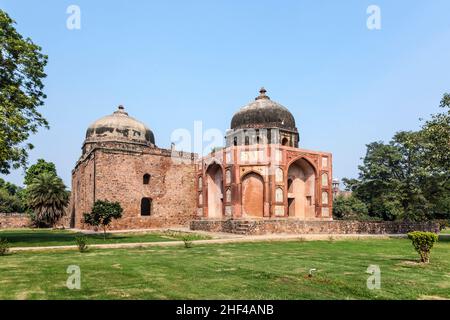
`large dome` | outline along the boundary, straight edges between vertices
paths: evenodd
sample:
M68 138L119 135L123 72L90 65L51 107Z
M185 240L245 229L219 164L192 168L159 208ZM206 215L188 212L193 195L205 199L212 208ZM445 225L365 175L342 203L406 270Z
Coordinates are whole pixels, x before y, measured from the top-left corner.
M259 96L254 101L243 107L233 116L231 123L231 129L260 128L269 128L273 127L296 131L295 119L288 109L276 102L271 100L266 94L266 89L261 88Z
M123 106L119 106L117 111L96 121L88 127L86 134L86 142L107 141L130 142L139 143L147 145L155 145L154 133L143 123L129 116L125 111Z

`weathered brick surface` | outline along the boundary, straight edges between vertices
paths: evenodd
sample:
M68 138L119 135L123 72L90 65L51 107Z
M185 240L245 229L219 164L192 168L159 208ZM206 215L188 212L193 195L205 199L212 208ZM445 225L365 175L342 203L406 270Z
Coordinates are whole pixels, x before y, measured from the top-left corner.
M174 161L169 150L136 146L134 150L127 150L123 148L115 148L111 146L95 149L79 163L73 173L72 183L73 187L72 204L73 225L78 228L89 228L81 222L83 213L89 212L95 200L101 200L118 201L124 210L123 217L112 223L111 229L129 229L161 227L182 225L187 227L194 216L196 208L195 184L195 165L189 161L186 163ZM141 216L141 201L144 197L152 199L152 214L148 216ZM144 174L150 174L151 178L148 186L143 183Z
M13 228L22 228L29 227L31 223L30 219L29 219L28 215L24 214L12 213L0 213L0 229Z
M191 222L190 227L193 230L197 230L246 234L251 235L258 235L275 233L298 234L400 234L407 233L411 231L424 231L439 232L439 223L433 221L421 223L393 222L370 222L348 221L304 221L287 219L273 219L269 220L250 221L244 220L195 220Z

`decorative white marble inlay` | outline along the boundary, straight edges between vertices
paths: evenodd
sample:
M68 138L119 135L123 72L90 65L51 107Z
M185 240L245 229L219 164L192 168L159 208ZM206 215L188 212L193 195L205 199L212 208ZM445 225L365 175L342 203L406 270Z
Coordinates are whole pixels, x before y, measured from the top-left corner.
M264 154L263 150L252 150L250 151L241 151L240 154L240 158L241 162L250 163L255 163L260 161L264 161Z
M327 207L323 207L322 210L322 216L325 217L329 217L329 208Z
M322 193L322 204L323 204L327 205L328 203L328 192L324 191Z
M275 216L284 216L284 206L275 206L275 211L274 209Z
M282 150L277 149L275 152L275 160L278 164L279 163L282 161Z
M328 157L322 157L322 166L323 168L327 168L328 166Z
M276 182L283 182L284 178L283 180L283 170L281 168L277 167L275 172L275 176Z
M229 150L227 153L226 151L226 162L227 164L231 164L232 162L232 154Z
M229 202L227 203L231 202L231 191L232 190L228 189L226 191L226 202Z
M275 192L275 201L279 203L282 202L283 202L283 190L281 188L277 188Z
M327 173L323 173L322 176L322 186L326 187L327 185L328 187L328 175Z
M204 194L200 193L198 198L198 202L201 207L203 204L203 195Z
M231 182L231 172L230 170L226 170L225 177L226 175L226 184L230 184Z
M201 191L203 187L203 181L202 177L199 177L198 182L198 190Z
M225 206L225 215L228 216L232 216L232 207L230 206Z

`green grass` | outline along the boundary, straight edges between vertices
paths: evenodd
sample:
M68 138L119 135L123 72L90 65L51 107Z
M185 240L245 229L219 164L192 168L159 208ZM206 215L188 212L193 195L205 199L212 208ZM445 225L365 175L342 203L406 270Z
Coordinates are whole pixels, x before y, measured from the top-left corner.
M447 229L441 230L440 234L450 234L450 228L445 228Z
M31 229L16 229L14 230L0 230L0 238L7 239L12 247L26 247L49 246L76 245L75 238L83 234L75 232L67 230ZM108 233L105 241L103 234L86 234L88 244L104 244L150 242L173 241L182 240L185 236L192 240L207 239L208 237L201 235L192 233L172 232L165 232L130 233Z
M450 298L450 241L441 241L434 246L429 266L417 263L418 256L408 239L371 239L364 240L269 242L195 245L189 250L183 246L124 249L92 249L85 254L74 251L19 252L0 257L0 299L415 299ZM67 270L68 265L78 265L81 269L81 290L70 290L66 288ZM369 265L378 265L381 269L381 290L367 290L366 283L369 276L366 272ZM313 278L308 277L308 271L312 268L318 269Z

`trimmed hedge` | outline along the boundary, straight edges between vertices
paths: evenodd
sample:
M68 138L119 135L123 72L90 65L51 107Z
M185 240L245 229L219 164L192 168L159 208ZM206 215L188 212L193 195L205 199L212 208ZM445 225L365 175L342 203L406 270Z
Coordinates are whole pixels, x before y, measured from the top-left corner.
M429 263L430 254L431 250L436 242L438 241L438 237L436 233L428 232L415 231L408 233L408 237L412 242L415 249L419 254L421 258L421 262L425 263Z

